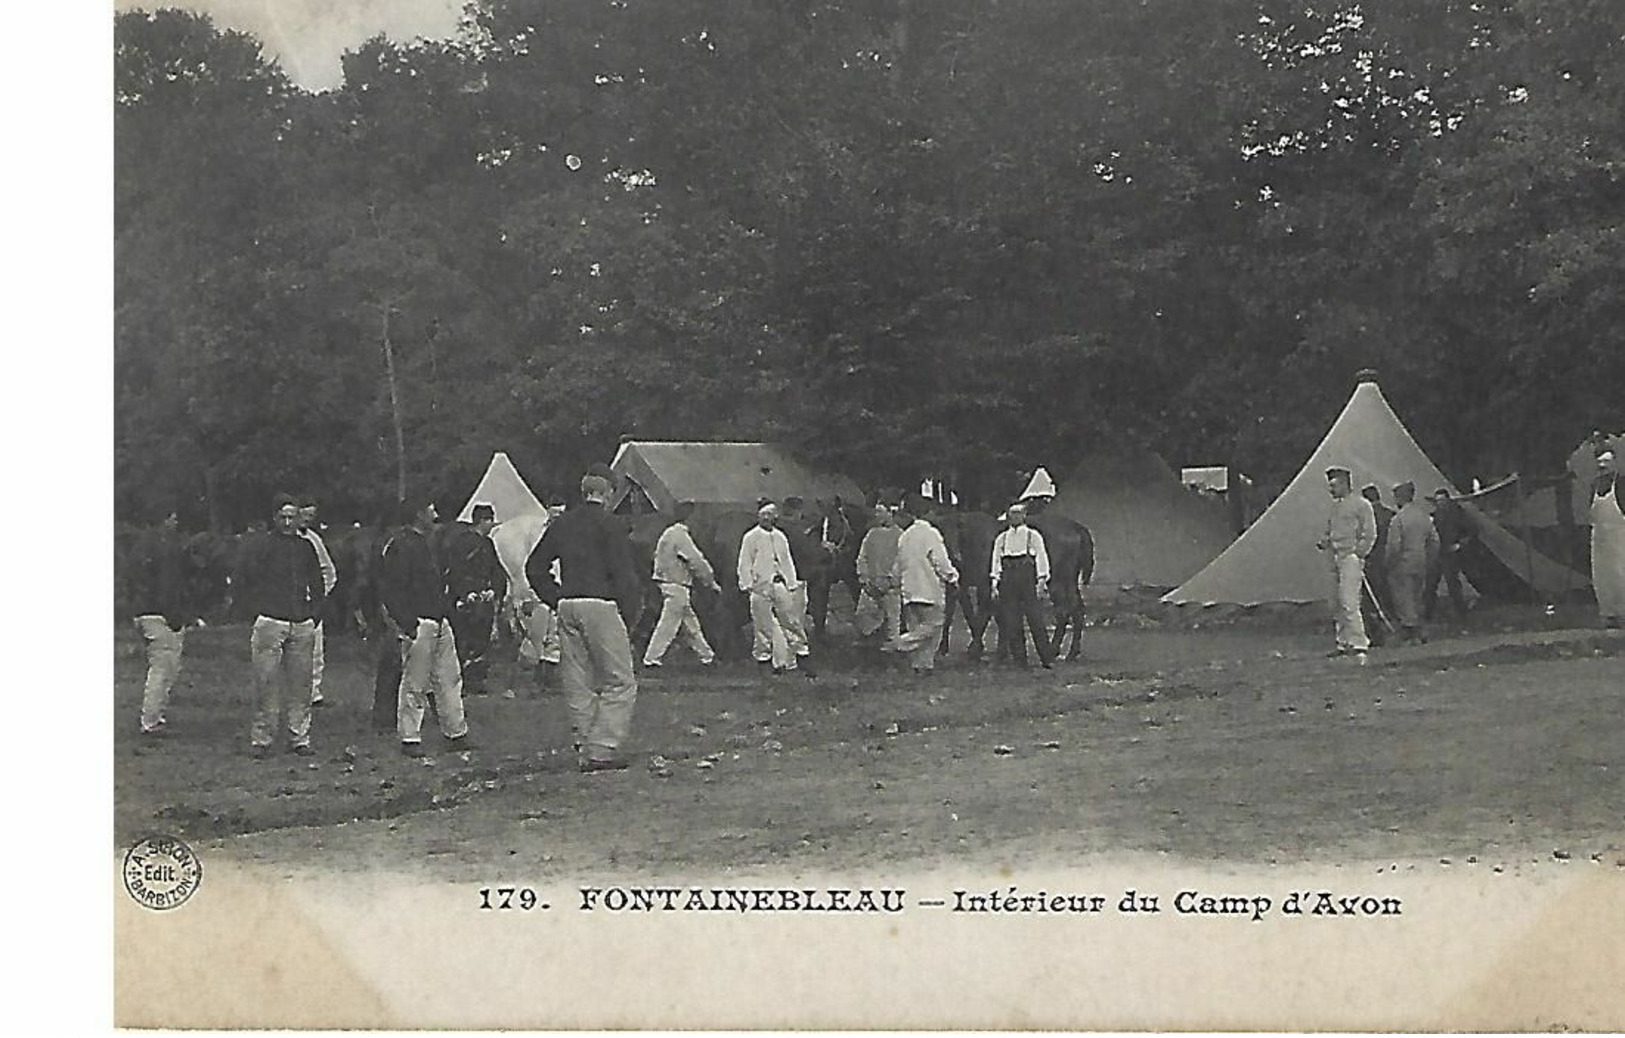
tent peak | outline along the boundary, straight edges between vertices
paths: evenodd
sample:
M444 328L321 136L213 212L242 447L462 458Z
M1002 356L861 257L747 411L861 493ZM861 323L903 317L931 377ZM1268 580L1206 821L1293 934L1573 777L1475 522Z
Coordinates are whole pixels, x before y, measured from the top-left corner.
M1371 367L1367 367L1359 370L1356 374L1356 385L1369 383L1374 385L1378 385L1378 373L1376 369Z

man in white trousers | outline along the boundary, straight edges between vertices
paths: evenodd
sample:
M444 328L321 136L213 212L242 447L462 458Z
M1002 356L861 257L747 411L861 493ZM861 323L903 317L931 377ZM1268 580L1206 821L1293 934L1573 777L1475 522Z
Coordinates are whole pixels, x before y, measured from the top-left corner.
M749 596L753 635L753 657L759 664L770 664L775 675L797 670L799 657L807 654L803 617L797 613L797 591L801 586L785 532L777 528L778 508L773 502L764 502L758 509L758 524L746 532L742 540L737 566L738 587Z
M383 606L403 645L402 675L397 702L397 731L403 754L414 757L423 756L422 727L429 696L433 695L441 734L448 750L467 749L469 728L464 714L461 674L451 622L446 577L431 537L438 517L434 503L424 500L411 504L412 522L393 537L383 556L380 575Z
M248 615L254 616L250 645L254 682L254 713L250 734L251 754L259 760L269 756L276 741L275 730L286 706L286 734L290 751L301 756L312 756L309 684L315 623L325 604L324 583L315 550L299 529L299 508L296 499L286 494L276 497L273 515L274 531L246 543L239 569L238 597Z
M1335 620L1336 647L1329 655L1335 657L1350 656L1363 663L1370 647L1361 610L1365 560L1375 546L1377 531L1375 515L1371 505L1365 498L1353 493L1351 470L1335 466L1327 469L1328 490L1333 499L1324 536L1316 547L1329 553L1334 576L1332 604Z
M883 650L908 654L915 675L932 673L946 615L947 588L958 583L959 575L951 560L940 531L924 517L930 506L922 495L915 493L908 496L899 516L900 533L893 575L900 589L906 631L883 646Z
M705 637L698 617L693 608L691 597L694 584L716 591L720 590L711 565L695 542L687 525L693 507L689 502L677 504L674 513L674 522L663 531L655 546L653 576L662 594L662 611L643 658L643 665L648 668L660 668L664 656L680 631L686 636L702 665L710 666L715 660L715 654Z
M136 565L134 618L145 647L148 667L143 693L139 731L143 743L150 743L165 734L167 722L165 713L175 681L180 673L186 626L196 620L198 611L190 580L190 567L175 512L168 512L161 526L144 540Z
M597 465L581 479L581 504L551 522L526 565L527 578L540 599L555 608L561 645L560 680L567 701L579 770L586 773L624 771L631 764L624 748L630 737L638 690L629 635L639 618L641 591L625 522L607 511L614 478L606 466Z

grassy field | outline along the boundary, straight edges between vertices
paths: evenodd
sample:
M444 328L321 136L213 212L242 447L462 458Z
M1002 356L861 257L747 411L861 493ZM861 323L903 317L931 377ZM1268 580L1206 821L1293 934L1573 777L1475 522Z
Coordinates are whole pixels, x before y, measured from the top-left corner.
M540 692L517 666L496 671L497 694L468 699L476 749L403 760L392 735L370 730L371 648L350 637L329 641L326 699L314 722L315 758L246 756L249 692L246 628L193 630L170 714L173 735L155 750L133 745L143 666L135 640L121 634L116 647L116 840L150 830L176 833L242 859L334 870L390 869L448 878L474 877L499 860L552 872L868 868L911 863L1037 863L1107 850L1251 863L1390 858L1510 869L1568 861L1625 868L1620 807L1625 801L1625 634L1582 629L1563 616L1518 629L1512 609L1429 645L1375 654L1367 667L1323 658L1327 635L1304 622L1169 627L1144 621L1091 628L1084 661L1030 673L954 659L928 680L832 654L816 679L764 676L748 663L703 672L684 659L642 679L629 772L588 776L575 773L562 698Z

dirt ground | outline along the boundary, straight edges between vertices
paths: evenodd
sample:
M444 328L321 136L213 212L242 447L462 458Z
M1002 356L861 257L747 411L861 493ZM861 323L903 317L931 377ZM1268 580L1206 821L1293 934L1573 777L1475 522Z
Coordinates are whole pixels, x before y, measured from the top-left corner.
M133 736L145 666L131 631L116 638L115 838L121 847L149 830L183 835L202 851L289 870L386 870L461 882L512 866L532 875L722 873L1051 862L1106 851L1252 864L1381 859L1490 869L1625 866L1625 662L1625 633L1587 629L1583 614L1549 616L1513 607L1475 612L1471 623L1422 646L1374 652L1367 666L1323 658L1330 635L1303 616L1153 618L1125 613L1089 629L1084 659L1049 672L973 664L957 655L924 680L831 649L816 680L764 675L748 663L701 671L679 646L661 672L642 674L630 771L586 776L574 771L563 701L515 666L496 671L497 694L468 699L475 750L404 760L392 735L370 731L371 648L352 636L329 640L325 705L314 719L315 758L248 757L249 680L247 628L191 630L170 714L171 736L155 749L137 748Z

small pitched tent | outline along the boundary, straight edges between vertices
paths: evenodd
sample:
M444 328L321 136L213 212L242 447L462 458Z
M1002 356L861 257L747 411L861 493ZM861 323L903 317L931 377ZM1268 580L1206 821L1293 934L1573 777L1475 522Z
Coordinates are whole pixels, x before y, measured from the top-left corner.
M1020 501L1036 498L1054 499L1057 492L1057 487L1046 468L1039 466L1034 472L1027 486L1018 499Z
M754 510L760 497L780 501L789 496L800 496L809 504L839 496L849 502L862 502L862 490L847 477L814 469L779 447L761 443L740 442L623 441L610 467L620 483L610 509L620 514L667 513L679 502L687 502L704 511Z
M1050 509L1087 525L1094 541L1095 567L1092 583L1098 587L1174 587L1212 561L1232 540L1231 523L1222 503L1206 500L1189 491L1161 457L1145 448L1095 452L1074 465L1059 483Z
M498 524L526 515L546 514L546 510L532 492L506 454L499 451L494 454L482 479L457 517L459 521L470 521L475 503L487 503L493 506Z
M1459 494L1410 436L1374 381L1362 381L1314 453L1287 487L1254 524L1215 560L1162 599L1172 604L1229 604L1252 605L1275 602L1313 602L1327 599L1332 584L1329 563L1315 545L1324 531L1330 500L1325 487L1325 469L1335 465L1351 469L1356 488L1374 482L1391 505L1391 487L1410 480L1422 496L1441 486ZM1469 502L1461 504L1485 550L1478 555L1486 569L1467 568L1469 578L1481 586L1511 577L1553 598L1590 586L1588 578L1532 549Z

